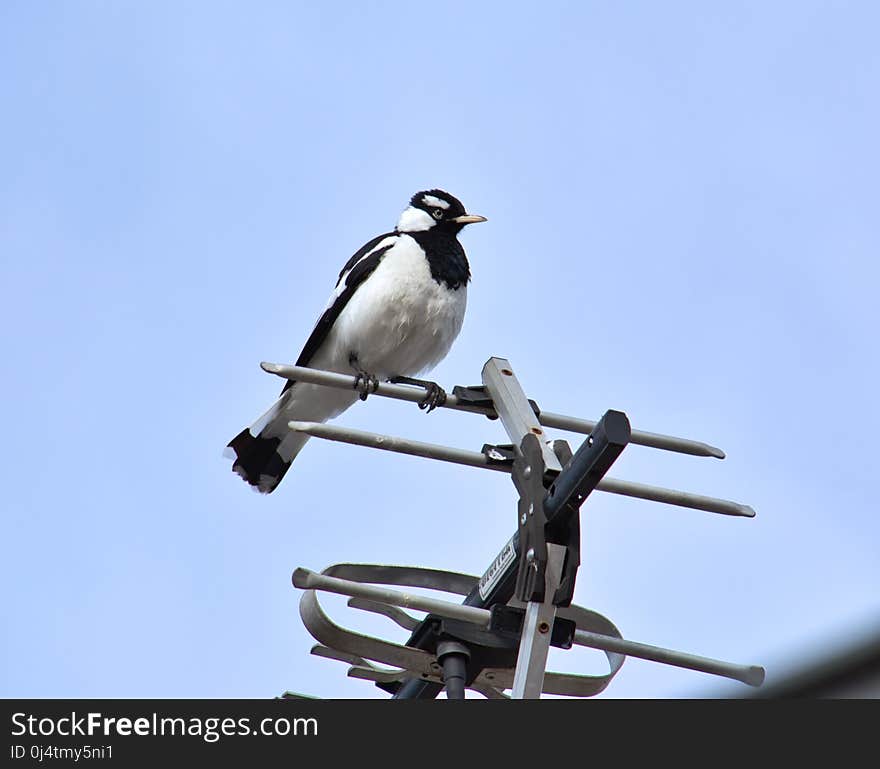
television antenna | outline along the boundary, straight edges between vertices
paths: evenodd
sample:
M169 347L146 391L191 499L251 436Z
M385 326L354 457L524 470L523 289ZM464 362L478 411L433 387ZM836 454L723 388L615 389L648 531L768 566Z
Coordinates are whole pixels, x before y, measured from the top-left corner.
M493 357L482 368L482 386L454 388L443 407L500 419L512 443L505 445L486 445L478 452L320 423L290 421L289 428L314 437L439 460L510 474L519 494L516 529L481 577L418 567L338 563L318 573L300 566L293 573L293 585L303 591L299 610L306 629L318 641L311 654L349 663L348 676L371 681L398 699L435 698L444 688L449 699L463 699L468 688L488 698L539 698L542 693L580 697L594 696L604 690L630 656L734 679L756 687L764 681L762 666L736 664L625 639L609 618L572 603L580 558L580 508L595 490L732 516L755 517L754 509L741 503L607 477L606 473L629 443L691 455L724 459L724 452L706 443L632 429L625 413L609 409L597 422L544 411L527 398L508 360ZM320 592L349 596L349 607L382 615L411 633L404 645L349 630L331 620L317 599ZM578 645L604 651L610 671L602 675L578 675L545 671L550 646L569 650ZM355 376L297 366L263 363L263 370L287 379L346 390L359 387ZM421 387L380 382L375 395L419 403L425 396ZM574 453L565 440L547 441L544 427L563 429L588 436ZM426 589L464 597L461 603L396 588ZM428 613L420 619L406 609Z

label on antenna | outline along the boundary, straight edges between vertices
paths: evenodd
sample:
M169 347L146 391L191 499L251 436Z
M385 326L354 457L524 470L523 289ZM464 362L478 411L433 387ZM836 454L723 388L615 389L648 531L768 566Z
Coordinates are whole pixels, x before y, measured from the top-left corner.
M487 570L480 579L478 588L481 599L485 600L487 597L497 585L509 566L516 559L516 552L514 548L514 537L512 537L503 548Z

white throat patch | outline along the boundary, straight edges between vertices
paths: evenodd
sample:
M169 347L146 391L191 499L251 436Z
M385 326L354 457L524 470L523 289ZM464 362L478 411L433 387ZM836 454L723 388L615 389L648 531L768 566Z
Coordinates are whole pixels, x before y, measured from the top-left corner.
M400 232L408 232L425 231L434 226L436 222L432 216L422 209L409 206L401 215L397 224L397 230Z

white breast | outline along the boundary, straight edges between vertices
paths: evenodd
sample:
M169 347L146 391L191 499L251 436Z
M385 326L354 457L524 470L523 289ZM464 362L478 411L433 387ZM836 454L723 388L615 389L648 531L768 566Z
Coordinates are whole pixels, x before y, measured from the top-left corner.
M403 234L394 246L386 253L374 272L358 289L338 318L328 340L331 356L340 362L347 361L349 353L355 352L363 369L381 378L399 375L413 376L433 367L447 354L461 328L466 308L466 285L454 291L434 280L422 250L413 238Z

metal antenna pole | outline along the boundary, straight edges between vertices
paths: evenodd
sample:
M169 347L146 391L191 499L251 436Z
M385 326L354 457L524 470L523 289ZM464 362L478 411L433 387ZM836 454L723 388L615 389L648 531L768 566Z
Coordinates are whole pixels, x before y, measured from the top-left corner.
M547 543L548 558L545 574L545 596L543 602L531 601L527 607L524 621L512 691L512 697L516 699L539 699L543 688L547 658L550 646L551 634L556 615L556 607L553 602L555 593L560 583L566 550L564 546Z
M518 512L520 561L516 589L519 598L527 601L512 692L514 699L539 698L543 688L547 659L559 596L565 562L569 559L571 591L579 559L579 528L577 508L573 509L575 520L570 532L578 541L566 544L548 543L546 539L546 517L544 511L545 477L558 477L563 468L559 458L547 442L539 422L508 360L491 357L482 370L483 383L512 442L517 455L513 471L514 481L520 493Z

